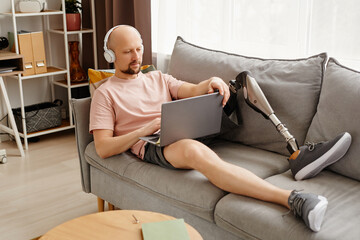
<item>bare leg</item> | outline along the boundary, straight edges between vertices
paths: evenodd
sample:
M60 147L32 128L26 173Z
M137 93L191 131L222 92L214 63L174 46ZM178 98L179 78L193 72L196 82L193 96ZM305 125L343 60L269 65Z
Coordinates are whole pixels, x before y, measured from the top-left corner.
M228 163L219 158L216 153L205 145L195 140L187 139L183 139L164 148L164 156L175 168L192 169L197 170L206 176L213 184L222 189L229 192L255 198L261 200L279 204L289 208L288 201L291 191L279 188L265 181L246 169Z

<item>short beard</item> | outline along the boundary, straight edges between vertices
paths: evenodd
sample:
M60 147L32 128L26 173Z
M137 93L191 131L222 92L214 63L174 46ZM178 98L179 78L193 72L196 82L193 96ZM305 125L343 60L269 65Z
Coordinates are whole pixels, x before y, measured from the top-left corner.
M139 63L139 67L141 64L142 63L135 61L133 63L132 61L129 65L127 70L120 70L122 73L127 74L134 75L132 74L137 74L139 73L141 68L140 67L136 70L131 69L131 64L135 63Z

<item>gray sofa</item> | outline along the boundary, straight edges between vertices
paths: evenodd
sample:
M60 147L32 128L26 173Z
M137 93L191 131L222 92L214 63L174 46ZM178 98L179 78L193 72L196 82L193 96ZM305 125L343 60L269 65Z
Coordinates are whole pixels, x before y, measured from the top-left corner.
M179 79L195 83L213 76L218 76L227 81L233 79L240 71L250 70L259 83L277 115L301 144L307 141L321 141L331 139L341 132L348 131L352 136L352 145L344 158L319 174L316 178L302 181L294 181L288 166L286 144L269 121L248 107L240 93L238 98L239 108L243 122L241 126L219 137L211 147L222 159L250 170L263 179L283 188L303 190L320 194L328 198L329 204L321 230L316 234L308 229L302 221L291 214L286 215L287 209L277 205L225 192L212 185L202 174L194 170L169 170L141 161L128 152L102 160L96 153L92 136L88 131L90 98L71 100L76 126L76 136L81 168L81 178L83 189L86 193L91 193L121 209L139 209L159 212L181 218L198 230L205 240L218 239L360 239L360 125L360 73L343 66L325 53L303 59L281 60L254 58L211 50L196 46L185 41L179 37L176 41L170 63L168 73Z

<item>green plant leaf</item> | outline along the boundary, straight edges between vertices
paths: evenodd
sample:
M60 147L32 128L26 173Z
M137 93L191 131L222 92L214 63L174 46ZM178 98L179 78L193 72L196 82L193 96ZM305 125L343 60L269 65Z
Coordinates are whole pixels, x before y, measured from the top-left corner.
M82 12L82 7L81 2L74 0L65 0L65 7L66 13L80 13L81 10Z

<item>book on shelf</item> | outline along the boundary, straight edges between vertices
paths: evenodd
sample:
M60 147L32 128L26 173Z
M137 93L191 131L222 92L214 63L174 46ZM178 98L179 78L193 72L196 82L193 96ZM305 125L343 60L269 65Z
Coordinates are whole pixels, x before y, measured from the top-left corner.
M0 67L0 73L7 73L12 72L17 68L15 67Z

